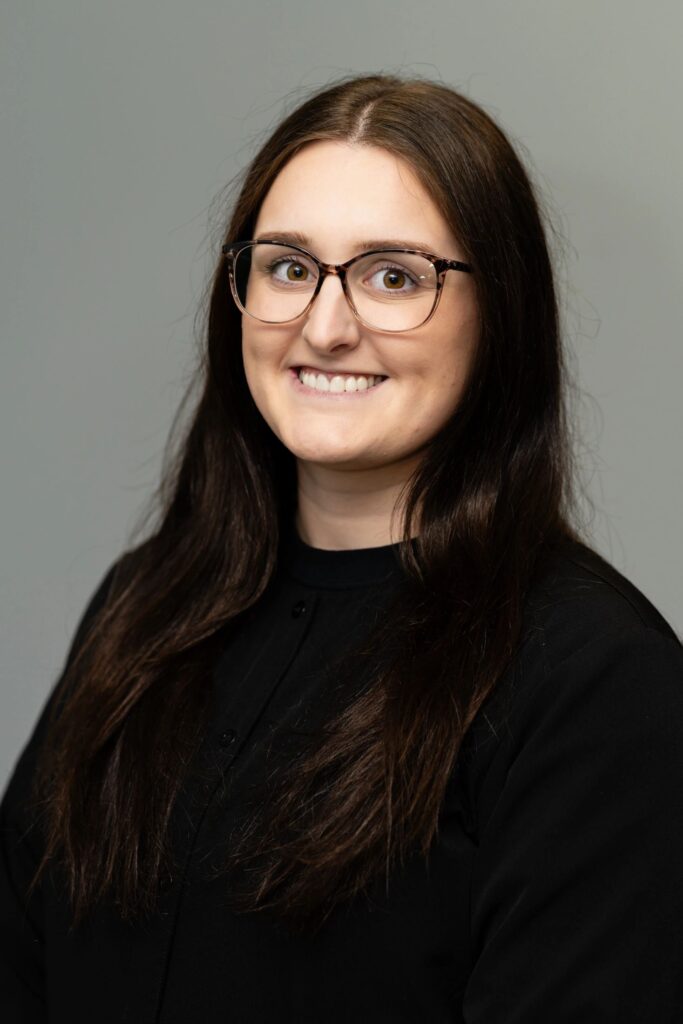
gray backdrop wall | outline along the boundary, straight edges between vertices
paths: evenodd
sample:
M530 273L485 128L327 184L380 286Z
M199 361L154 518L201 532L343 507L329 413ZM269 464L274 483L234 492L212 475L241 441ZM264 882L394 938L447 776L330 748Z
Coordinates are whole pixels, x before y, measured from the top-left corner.
M681 130L683 7L679 2L619 0L426 2L399 0L321 5L300 0L251 4L180 0L82 0L4 0L0 15L2 245L0 251L2 512L0 583L0 782L4 782L64 661L79 615L157 481L162 447L194 357L193 315L214 256L210 203L252 154L263 133L306 92L342 74L381 70L423 74L457 86L485 107L523 148L566 243L560 256L568 339L583 397L578 405L586 486L595 506L594 543L650 597L680 633L683 625L679 532L683 493L680 455L683 292L683 134Z

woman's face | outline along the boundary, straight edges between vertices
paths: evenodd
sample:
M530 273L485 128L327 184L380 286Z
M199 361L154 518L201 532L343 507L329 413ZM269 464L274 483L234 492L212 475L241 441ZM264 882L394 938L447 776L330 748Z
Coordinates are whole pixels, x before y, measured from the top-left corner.
M358 321L346 301L339 278L328 275L309 313L292 322L273 325L242 314L242 350L246 377L256 405L274 433L299 461L344 470L377 468L404 461L410 463L449 418L459 402L478 337L478 313L472 274L448 271L437 310L429 322L413 330L395 335L373 330ZM252 237L275 237L284 232L302 232L310 241L305 247L324 262L340 263L365 250L359 240L400 238L413 242L413 247L461 261L465 257L455 237L408 164L381 148L325 141L312 143L297 153L281 170L262 203ZM361 393L321 393L301 386L293 369L301 366L324 374L383 375L387 380Z

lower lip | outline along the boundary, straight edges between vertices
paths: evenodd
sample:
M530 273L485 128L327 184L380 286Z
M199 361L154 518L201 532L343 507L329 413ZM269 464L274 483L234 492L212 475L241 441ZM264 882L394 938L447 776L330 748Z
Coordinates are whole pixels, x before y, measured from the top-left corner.
M291 367L289 371L295 390L305 395L328 400L343 400L364 399L379 391L389 378L385 378L378 384L373 385L373 387L355 391L344 391L340 392L320 391L306 385L300 380L298 375L299 371Z

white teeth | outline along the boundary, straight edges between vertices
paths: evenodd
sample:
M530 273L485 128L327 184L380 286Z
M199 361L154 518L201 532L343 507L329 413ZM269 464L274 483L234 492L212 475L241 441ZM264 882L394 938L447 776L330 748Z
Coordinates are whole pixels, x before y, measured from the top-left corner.
M335 375L331 379L322 373L317 374L300 369L298 374L300 381L307 386L319 391L336 393L362 391L370 388L385 378L381 376L351 376Z

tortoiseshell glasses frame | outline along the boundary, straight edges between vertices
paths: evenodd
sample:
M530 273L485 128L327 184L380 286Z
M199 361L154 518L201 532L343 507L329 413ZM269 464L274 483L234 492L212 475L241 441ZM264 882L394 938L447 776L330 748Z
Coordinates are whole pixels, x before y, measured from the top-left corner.
M251 317L265 323L290 323L305 315L310 310L327 275L335 275L339 277L347 301L355 317L366 326L383 333L404 333L408 330L414 330L426 324L434 315L439 303L446 274L450 270L468 273L474 273L473 265L465 262L444 257L422 250L405 248L393 246L365 251L340 264L326 264L308 250L301 246L289 243L280 238L266 239L241 240L223 244L221 248L222 253L228 260L228 268L231 291L238 308ZM379 328L367 323L359 313L347 286L346 276L349 269L359 260L368 256L388 252L418 255L426 258L434 266L436 274L434 302L428 315L418 325L400 330ZM234 269L236 259L244 248L262 243L283 245L295 252L300 252L312 260L319 270L318 280L310 299L305 308L296 316L284 321L265 321L246 310L240 301L236 287Z

